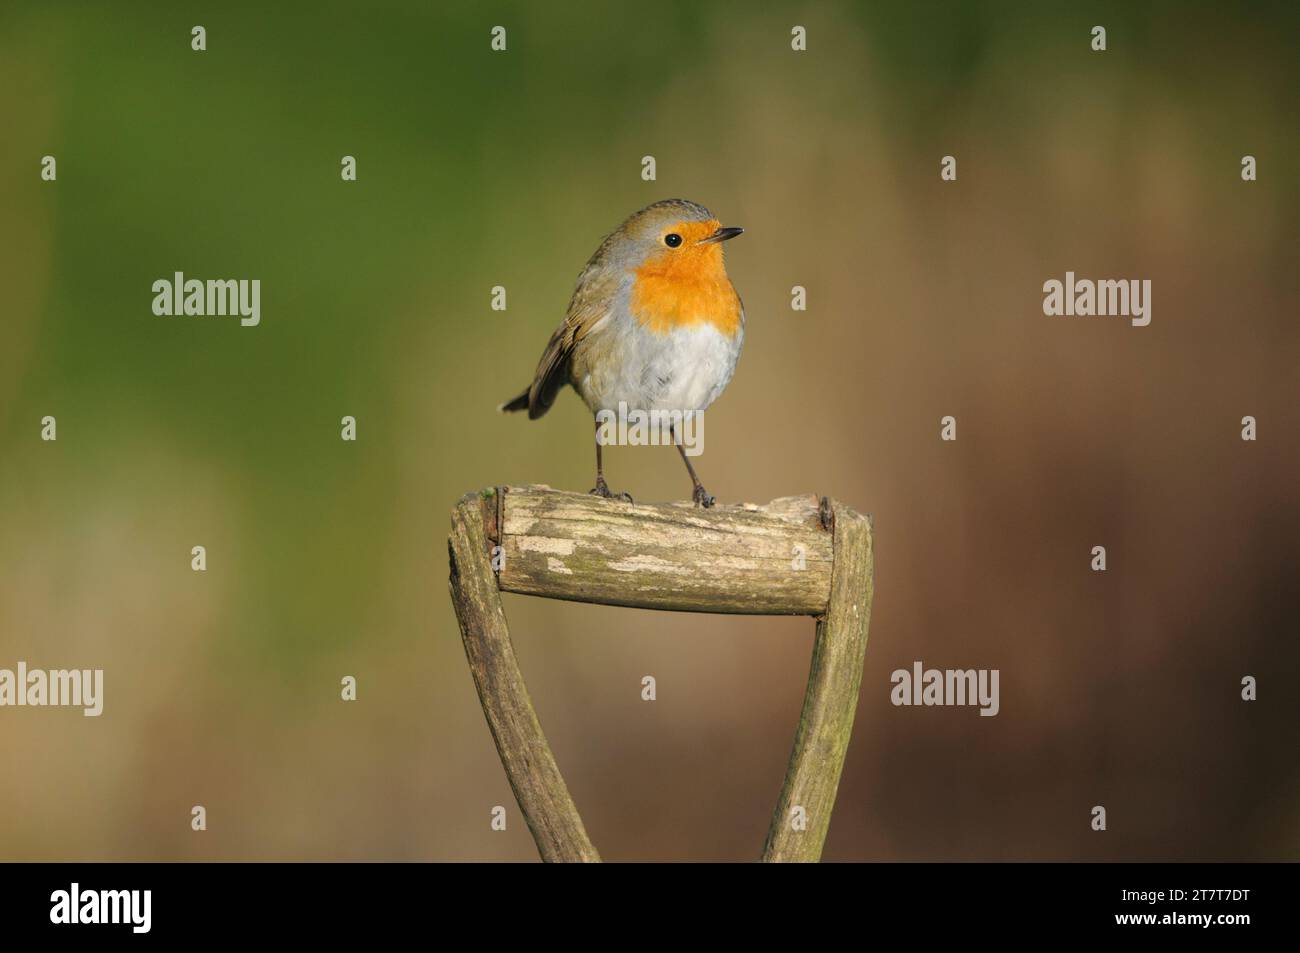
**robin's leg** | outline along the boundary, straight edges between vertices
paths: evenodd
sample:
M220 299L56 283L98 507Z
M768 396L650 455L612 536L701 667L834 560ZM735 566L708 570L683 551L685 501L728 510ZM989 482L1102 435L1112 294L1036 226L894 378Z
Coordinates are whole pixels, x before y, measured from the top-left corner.
M683 445L676 440L675 429L670 428L670 433L693 482L693 500L697 507L709 508L714 505L714 497L708 494L698 477L684 449Z
M632 497L626 492L615 494L611 492L603 476L602 453L602 445L599 438L600 421L596 420L596 485L589 493L608 499L613 498L633 503Z

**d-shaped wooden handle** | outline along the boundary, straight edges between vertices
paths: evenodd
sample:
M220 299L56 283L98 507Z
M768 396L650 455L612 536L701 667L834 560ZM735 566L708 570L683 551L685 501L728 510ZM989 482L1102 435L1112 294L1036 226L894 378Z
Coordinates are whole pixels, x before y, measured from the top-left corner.
M766 861L815 861L820 858L851 733L859 691L873 595L873 561L871 520L840 504L813 496L780 499L765 506L719 506L705 511L686 504L627 504L537 486L497 488L464 497L452 512L450 587L469 663L486 718L508 778L544 861L599 861L544 735L515 658L501 600L501 591L604 604L684 611L810 615L818 618L811 669L792 754L761 857Z

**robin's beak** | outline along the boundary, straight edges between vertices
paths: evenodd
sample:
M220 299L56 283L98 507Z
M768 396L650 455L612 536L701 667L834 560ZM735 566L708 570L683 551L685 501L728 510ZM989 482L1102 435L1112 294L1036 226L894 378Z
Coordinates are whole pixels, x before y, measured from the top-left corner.
M729 240L742 234L745 230L740 227L720 227L711 235L699 241L698 244L711 244L723 242Z

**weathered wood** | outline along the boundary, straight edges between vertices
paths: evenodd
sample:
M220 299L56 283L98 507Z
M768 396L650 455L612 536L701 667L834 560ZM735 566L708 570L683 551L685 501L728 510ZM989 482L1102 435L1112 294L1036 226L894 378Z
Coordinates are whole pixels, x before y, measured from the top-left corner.
M484 513L495 514L495 501L472 494L465 497L453 511L449 545L451 572L450 589L468 660L484 713L510 784L544 861L599 861L543 733L516 660L496 579L491 566Z
M810 614L818 617L810 674L792 753L761 858L765 861L814 861L820 859L852 730L861 679L873 594L873 547L870 521L843 505L811 496L786 498L761 507L749 505L697 510L687 504L632 505L536 486L491 490L464 498L453 512L451 540L452 595L479 697L512 788L544 860L599 860L548 747L515 660L499 592L506 591L591 602L665 609L762 614ZM505 562L495 577L489 552L498 544Z
M859 694L873 595L873 542L869 520L837 502L833 506L834 560L829 610L817 625L808 685L786 777L776 805L762 857L767 862L820 860L850 738ZM795 808L802 808L806 826L799 830L794 817Z
M819 615L827 610L831 590L832 538L819 516L819 499L814 496L784 498L765 505L719 505L704 511L688 503L630 504L538 486L504 487L497 519L504 560L498 579L503 591L585 602L656 609L721 613Z

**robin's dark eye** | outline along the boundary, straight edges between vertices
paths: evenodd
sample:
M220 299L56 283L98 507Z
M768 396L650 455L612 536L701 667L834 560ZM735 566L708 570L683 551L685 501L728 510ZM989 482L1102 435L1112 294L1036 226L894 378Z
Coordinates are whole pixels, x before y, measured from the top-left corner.
M675 248L681 245L683 239L678 233L669 233L664 238L664 242L668 247Z

